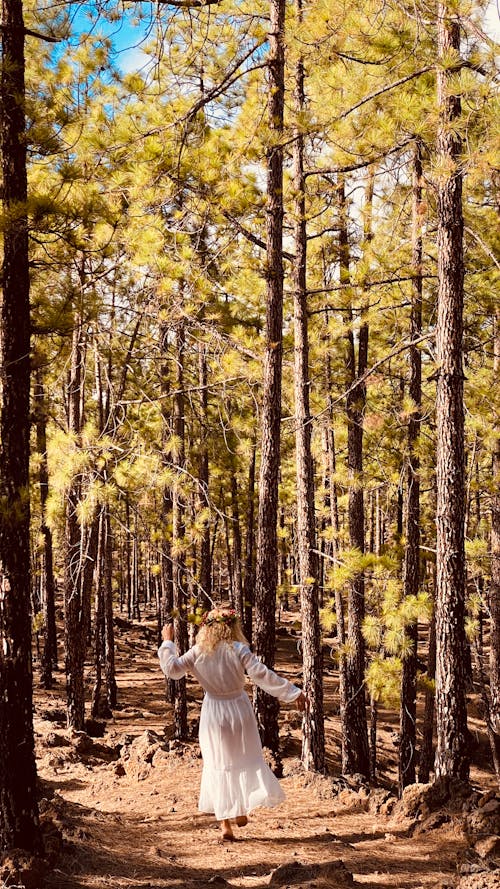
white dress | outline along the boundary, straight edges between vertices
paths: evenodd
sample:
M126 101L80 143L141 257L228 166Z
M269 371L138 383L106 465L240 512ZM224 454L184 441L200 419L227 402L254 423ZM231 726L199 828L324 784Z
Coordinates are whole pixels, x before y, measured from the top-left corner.
M199 803L199 810L206 813L214 813L217 820L229 819L244 815L259 806L274 806L284 800L285 795L278 781L264 760L256 719L248 694L244 689L245 673L263 690L285 702L292 702L301 694L300 689L268 668L241 642L228 643L220 642L213 653L204 653L197 644L179 658L174 642L164 641L158 651L162 670L167 677L176 680L191 672L205 690L200 719L199 738L203 764Z

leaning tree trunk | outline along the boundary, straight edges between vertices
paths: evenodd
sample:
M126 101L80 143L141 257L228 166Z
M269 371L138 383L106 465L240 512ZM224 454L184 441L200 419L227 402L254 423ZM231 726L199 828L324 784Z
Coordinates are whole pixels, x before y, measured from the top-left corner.
M282 145L284 98L284 48L285 0L270 0L269 69L269 100L268 111L269 145L267 152L267 258L266 347L264 363L261 456L260 474L255 595L255 651L270 668L274 667L275 649L275 619L277 580L277 520L280 443L282 352L283 278L282 238L283 232L283 149ZM255 708L262 741L278 758L279 752L278 720L279 702L257 688L255 695Z
M41 847L38 817L32 705L32 667L31 663L29 449L30 423L30 326L26 154L24 103L24 29L22 0L2 0L2 63L0 79L1 120L0 127L3 186L3 257L1 279L3 294L0 311L0 364L1 370L0 435L0 800L0 850L19 848L35 852Z
M302 761L306 770L325 771L324 711L323 706L323 668L322 645L319 615L319 591L318 574L319 568L316 546L313 462L311 447L312 420L310 412L309 389L310 385L307 298L307 241L305 199L304 154L304 139L300 121L305 105L303 57L298 58L295 74L295 109L298 121L295 133L293 153L295 204L295 258L293 266L294 306L294 350L297 504L297 533L302 624L303 685L309 703L303 717ZM297 18L302 21L302 0L296 0Z
M418 345L411 345L409 353L410 368L409 395L413 404L408 426L407 502L406 507L406 536L403 581L404 597L418 595L420 577L420 466L418 454L418 443L421 418L422 389L421 384L421 354ZM416 782L416 691L418 626L415 622L405 629L406 644L403 659L401 686L399 766L399 794L408 785ZM413 272L410 326L410 338L413 343L421 336L422 321L422 147L418 139L414 144L413 167L412 247L413 254L412 259Z
M468 779L469 757L467 739L467 724L465 664L465 576L464 521L465 488L464 481L464 420L462 350L463 346L463 241L462 174L460 166L461 140L459 133L460 97L452 94L454 78L447 65L441 62L437 76L440 121L438 135L438 158L443 172L437 185L438 245L438 306L436 340L437 364L437 394L436 398L437 442L436 472L437 486L437 565L436 620L437 657L436 668L436 718L437 728L436 777ZM438 5L438 45L440 60L460 53L460 27L458 19L446 2Z
M345 671L345 701L341 702L342 728L342 771L346 774L359 773L368 779L370 774L369 753L364 684L365 650L362 628L364 616L364 573L360 570L350 581L348 593ZM364 495L362 484L363 462L363 418L366 401L366 387L363 376L367 366L368 340L368 325L362 322L359 332L358 355L357 360L352 326L353 316L349 309L346 364L348 389L346 404L347 424L347 458L349 482L348 515L350 545L362 554L365 550ZM338 187L340 226L339 237L341 282L349 281L349 251L344 184L341 180Z

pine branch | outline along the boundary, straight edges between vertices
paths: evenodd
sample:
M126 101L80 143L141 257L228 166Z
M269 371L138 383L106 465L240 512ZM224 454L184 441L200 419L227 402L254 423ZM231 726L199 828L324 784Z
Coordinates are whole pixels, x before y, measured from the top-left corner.
M307 177L315 175L335 175L349 173L367 167L381 159L401 150L413 141L411 137L391 148L370 157L359 162L352 164L334 168L328 168L305 171L304 176Z
M25 35L34 37L37 39L47 42L53 43L57 43L61 42L61 38L57 38L37 32L27 28L24 28Z
M61 42L61 38L57 38L34 31L25 27L24 32L25 35L34 37L37 39L48 42L55 43ZM7 26L0 23L0 34L7 30Z
M377 281L367 282L357 282L359 283L348 282L331 287L320 288L308 290L308 295L313 295L331 292L336 292L355 287L361 287L365 289L391 284L415 280L418 277L424 279L436 279L438 275L432 274L423 274L421 275L412 275L383 279ZM337 307L330 305L324 305L319 309L310 311L310 315L318 314L326 310L335 311L344 311L346 307Z
M234 225L239 232L249 241L262 249L266 250L266 243L247 229L234 217L227 211L222 211L225 218ZM295 255L283 250L283 258L291 261L295 261Z
M344 401L347 397L351 393L368 379L379 367L399 354L433 337L435 333L426 333L416 339L404 342L378 361L369 368L361 375L355 379L351 385L340 395L336 399L330 400L328 406L305 421L304 425L310 424L329 411L337 404ZM295 416L282 417L282 422L296 420Z

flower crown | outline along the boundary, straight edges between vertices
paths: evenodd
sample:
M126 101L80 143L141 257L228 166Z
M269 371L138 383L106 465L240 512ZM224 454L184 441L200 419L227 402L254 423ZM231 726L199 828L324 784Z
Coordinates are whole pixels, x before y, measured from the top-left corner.
M212 626L218 624L223 624L231 626L235 624L238 619L236 612L232 609L221 609L217 608L207 612L203 615L202 624L205 626Z

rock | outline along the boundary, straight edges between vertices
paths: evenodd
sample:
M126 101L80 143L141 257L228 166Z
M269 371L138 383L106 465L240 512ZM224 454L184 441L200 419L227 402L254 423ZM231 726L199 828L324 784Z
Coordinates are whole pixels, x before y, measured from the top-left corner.
M431 814L416 826L413 835L417 836L424 833L427 833L440 827L444 824L451 822L451 816L445 812L439 811Z
M485 802L481 807L481 813L491 814L500 811L500 800L495 798L491 798L491 799Z
M66 711L62 709L45 709L40 712L40 718L48 721L61 723L66 724L67 719L66 715Z
M85 720L84 728L86 733L90 736L94 738L101 738L104 736L106 727L106 721L90 718Z
M93 757L98 760L111 761L118 759L120 755L120 745L116 745L112 746L102 743L95 742L86 732L73 732L71 740L75 751L79 757L84 758Z
M94 743L91 737L86 732L80 731L72 731L71 741L76 752L80 755L85 755L90 753Z
M290 862L279 866L273 871L268 886L285 887L292 886L296 889L312 889L316 887L320 889L345 889L354 885L353 877L340 859L320 864L303 864L297 861Z
M497 792L494 790L490 790L481 797L478 802L478 807L482 808L486 803L494 799L497 799Z
M70 746L70 742L67 737L64 736L55 732L50 732L46 737L44 741L45 746L50 748Z
M405 817L413 818L426 817L444 805L450 803L450 808L458 807L462 809L464 800L469 798L472 792L470 785L457 779L452 779L451 781L439 780L430 784L412 784L405 788L402 798L396 804L393 814Z
M500 889L500 872L495 873L484 873L473 875L462 876L456 885L456 889Z
M118 762L114 764L113 768L114 774L118 777L122 777L126 775L126 770L122 762Z
M373 788L370 793L368 801L368 811L373 814L381 814L386 815L390 814L396 803L396 797L389 791L385 790L382 788Z
M500 837L497 835L491 835L477 840L474 846L475 850L481 858L486 858L491 857L496 858L500 858Z
M1 885L7 887L23 887L23 889L40 889L43 885L47 866L47 862L22 850L16 849L12 849L0 856L0 877Z

